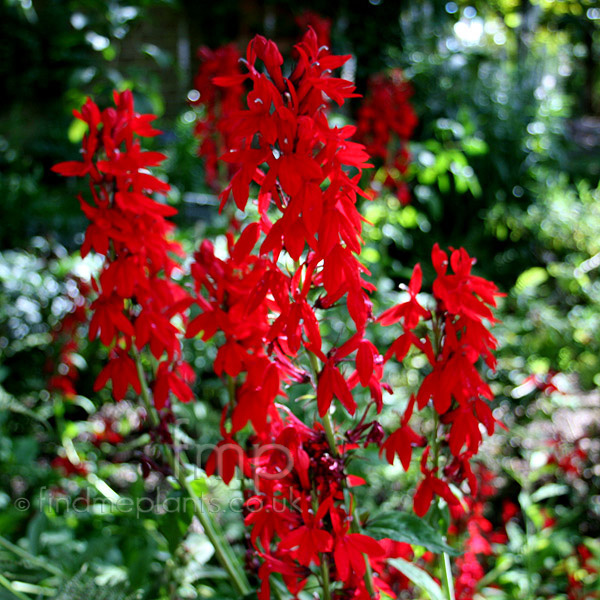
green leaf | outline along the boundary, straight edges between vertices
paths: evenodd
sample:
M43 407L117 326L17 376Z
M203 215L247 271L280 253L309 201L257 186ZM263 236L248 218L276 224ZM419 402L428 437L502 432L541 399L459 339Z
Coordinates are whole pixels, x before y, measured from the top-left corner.
M533 267L520 274L516 281L515 288L518 293L520 293L529 288L534 288L544 283L549 278L547 271L541 267Z
M438 178L438 185L440 190L443 194L447 194L450 190L450 180L447 174L448 173L442 173Z
M488 146L484 140L476 137L471 137L463 140L463 148L466 154L473 156L484 154L488 152Z
M568 493L569 489L568 485L554 483L550 483L540 488L530 495L531 501L536 503L549 498L559 496Z
M74 119L71 124L68 130L68 138L71 143L76 144L80 144L88 128L85 122L78 119Z
M164 505L177 508L181 507L186 510L169 510L159 519L158 528L167 541L171 553L174 553L187 532L193 516L193 512L191 509L191 503L186 502L187 496L180 490L171 492Z
M380 513L368 522L366 529L369 534L376 539L389 538L396 541L422 546L434 553L440 553L445 552L450 555L457 556L461 553L444 542L442 535L420 518L413 514L397 512Z
M208 486L205 478L199 478L190 482L190 486L192 490L197 497L201 497L208 492Z
M46 419L29 409L21 402L9 393L2 387L0 387L0 410L7 410L27 416L40 422L49 430L52 430Z
M433 600L446 600L441 588L426 572L405 560L400 558L391 559L387 562L390 564L401 572L412 582L419 587Z

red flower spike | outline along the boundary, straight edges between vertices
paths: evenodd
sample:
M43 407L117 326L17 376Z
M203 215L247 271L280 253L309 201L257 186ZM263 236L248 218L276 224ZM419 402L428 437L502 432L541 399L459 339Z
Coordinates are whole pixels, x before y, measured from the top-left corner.
M147 345L157 360L167 357L159 366L155 387L155 403L160 410L165 404L170 391L185 403L193 398L188 383L194 378L188 365L179 361L181 354L180 332L170 321L176 314L184 317L191 300L183 290L168 280L176 267L172 254L182 254L182 248L168 237L174 226L164 218L176 213L175 209L156 201L150 194L168 192L169 185L155 177L147 169L158 165L166 158L162 153L143 151L139 138L153 136L161 133L150 125L154 115L140 115L134 112L132 92L113 93L115 107L102 111L88 98L80 112L75 111L75 116L86 123L89 129L83 141L83 163L59 163L54 170L65 175L89 175L92 204L80 198L81 208L90 220L81 253L83 257L92 249L106 257L98 280L92 283L98 296L91 305L90 339L99 338L107 347L119 342L123 347L116 347L94 385L97 391L112 379L114 399L121 400L130 385L138 395L141 391L136 364L126 353L133 341L140 352Z
M385 174L383 186L396 194L402 205L410 203L410 193L403 176L410 161L410 154L407 148L407 144L417 123L417 118L410 101L413 92L411 85L407 82L399 69L393 69L384 74L376 74L368 79L366 97L359 108L358 115L356 138L365 144L368 153L381 167L380 171ZM375 197L378 193L373 186L369 189Z

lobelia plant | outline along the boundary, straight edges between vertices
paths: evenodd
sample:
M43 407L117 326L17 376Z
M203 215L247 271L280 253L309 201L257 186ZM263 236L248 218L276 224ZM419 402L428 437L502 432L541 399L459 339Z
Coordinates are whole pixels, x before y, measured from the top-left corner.
M410 203L410 191L404 178L410 162L410 153L408 149L408 143L418 122L415 112L410 102L413 91L411 84L406 80L401 70L396 68L386 73L378 73L370 77L367 83L367 90L365 99L358 109L356 139L365 144L366 150L372 159L377 161L379 168L370 183L371 194L378 195L383 188L395 193L402 206Z
M104 264L95 282L90 333L111 349L109 360L96 381L97 391L111 380L114 399L121 400L130 386L144 401L158 442L174 476L195 501L196 512L237 592L245 595L251 588L240 562L193 490L182 467L187 461L169 434L172 396L185 403L192 399L193 370L182 358L182 337L221 338L213 371L225 381L230 395L221 415L221 441L206 463L206 474L218 474L229 484L238 468L244 479L244 521L248 531L247 571L260 579L259 599L282 594L280 581L294 598L310 583L319 585L322 599L395 597L408 580L393 575L397 570L421 586L443 592L425 572L411 564L411 542L442 553L441 568L448 599L454 595L446 530L438 531L443 503L460 512L460 493L476 495L477 482L469 463L482 442L481 424L491 436L496 423L489 405L494 395L479 373L480 359L493 370L496 341L488 329L499 292L494 284L471 273L474 261L462 247L447 254L435 244L431 255L436 275L429 304L423 305L421 267L417 263L407 289L408 299L374 317L369 294L376 291L360 258L362 218L356 206L358 196L369 197L359 186L363 169L370 167L364 146L351 140L357 128L332 126L327 117L329 106L356 96L352 82L331 75L350 58L331 54L310 28L294 49L295 66L287 77L282 71L283 58L274 42L257 35L247 47L243 73L231 67L211 80L221 91L207 98L227 98L227 107L213 107L207 128L220 133L231 178L221 195L221 210L231 200L246 217L243 227L235 220L227 237L227 254L219 256L210 240L202 241L190 269L195 288L192 294L171 278L181 266L171 257L182 250L171 238L173 226L165 219L176 211L151 196L168 192L168 185L147 172L164 158L160 153L142 151L140 138L158 134L149 123L155 117L135 113L130 92L115 93L115 107L101 111L90 99L76 116L88 124L82 160L54 166L59 174L89 177L92 203L80 198L82 209L91 221L81 251L104 255ZM422 477L414 495L414 515L400 512L363 518L352 487L362 482L347 473L350 461L373 443L391 464L398 455L405 471L411 466L414 448L419 448ZM393 392L383 377L388 360L402 361L414 349L424 355L431 369L403 412L398 429L386 435L377 418L384 408L383 394ZM398 338L382 353L366 336L368 325L398 327ZM419 431L411 418L415 409L427 415ZM200 309L196 317L188 319L192 304ZM337 331L332 332L330 315L336 315Z
M243 109L244 88L242 82L228 87L218 87L213 84L213 79L218 76L234 76L240 73L239 61L242 57L234 44L228 44L214 51L207 47L201 47L197 53L201 65L194 78L194 87L199 96L191 101L192 106L202 107L203 115L196 120L194 133L198 142L198 156L202 158L206 183L216 191L220 191L221 180L219 170L223 172L225 165L218 160L230 146L229 137L234 130L235 124L234 116ZM232 175L230 166L228 175Z

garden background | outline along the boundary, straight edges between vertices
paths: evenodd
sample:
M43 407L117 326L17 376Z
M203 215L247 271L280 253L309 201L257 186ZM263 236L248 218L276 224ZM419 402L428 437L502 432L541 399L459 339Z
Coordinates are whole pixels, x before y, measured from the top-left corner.
M190 256L203 238L222 239L227 223L214 189L206 183L203 159L197 156L194 128L205 116L193 88L200 45L215 48L233 41L241 51L257 32L276 40L285 55L300 37L308 10L329 21L332 49L354 57L343 73L366 95L371 76L400 69L413 91L409 101L419 121L402 144L410 153L406 172L385 172L379 162L369 174L379 195L360 204L367 221L363 254L378 288L377 306L391 306L418 261L428 282L434 277L428 260L433 243L465 249L478 259L475 270L506 293L497 312L498 368L492 375L494 415L507 426L488 441L478 460L490 477L478 508L482 520L473 526L490 547L480 547L470 581L456 598L594 598L600 596L600 406L597 388L600 384L600 75L598 71L600 4L592 1L392 2L388 0L309 2L222 0L218 2L5 0L0 8L0 223L0 598L234 598L202 529L188 512L143 511L135 515L114 506L115 499L162 501L173 493L148 461L142 413L133 398L114 403L106 391L92 391L106 353L98 342L87 342L85 327L60 328L78 305L81 285L98 265L91 256L82 262L78 252L87 223L75 199L82 182L63 179L49 169L58 161L75 160L86 127L71 114L90 96L107 107L113 89L133 91L138 112L157 114L161 134L151 145L169 157L158 171L172 186L168 201L177 207L177 236ZM194 402L174 405L178 440L216 443L224 390L211 369L216 352L214 343L190 340L185 355L197 373ZM368 452L369 488L362 501L365 511L382 505L392 510L410 506L419 467L407 471L378 459L376 448ZM230 501L241 489L199 474L196 483L220 507L218 518L230 541L243 548L244 526ZM426 365L417 355L394 374L395 387L410 391ZM355 122L363 100L357 97L334 115L342 124ZM399 598L425 597L411 585L398 591ZM415 562L427 569L428 552L416 546ZM456 530L456 547L474 532ZM72 391L63 380L76 370Z

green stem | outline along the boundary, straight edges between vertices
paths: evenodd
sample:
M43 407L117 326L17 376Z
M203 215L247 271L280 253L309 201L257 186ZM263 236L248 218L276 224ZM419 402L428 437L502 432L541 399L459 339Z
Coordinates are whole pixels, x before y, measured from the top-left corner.
M444 586L447 592L448 600L455 600L455 596L452 573L451 564L449 555L445 551L442 554L442 562L443 574Z
M444 587L447 595L448 600L455 600L455 596L450 556L444 551L441 556ZM434 408L434 424L431 442L433 453L432 459L433 463L433 469L437 470L439 462L440 453L439 426L440 421L438 412ZM441 351L441 324L438 319L434 319L433 323L434 345L434 350L437 357ZM446 532L441 531L444 541L446 540ZM434 506L437 514L438 505L436 503Z
M64 573L58 568L54 566L54 565L34 556L22 548L12 543L0 535L0 545L1 545L18 556L34 565L43 569L57 576L64 577Z
M228 399L231 405L232 410L235 406L236 390L236 379L228 374L227 379Z
M329 573L329 566L328 561L326 555L322 555L321 566L321 570L323 593L323 600L331 600L330 584Z
M220 532L218 527L202 496L197 496L175 458L170 447L163 445L162 449L166 459L179 484L186 492L193 501L195 513L201 524L206 535L213 546L217 559L230 576L231 582L238 593L244 595L249 594L251 590L245 573L241 565L235 560L233 552L228 542ZM150 394L139 354L134 347L132 353L135 359L137 371L141 386L141 395L152 423L155 427L159 425L160 419L151 401Z
M319 371L320 369L318 359L316 355L312 352L308 351L308 355L311 367L315 380L315 385L317 384L317 380Z
M204 531L214 548L216 557L229 575L232 583L238 593L245 595L251 592L245 573L240 565L233 562L232 558L233 554L226 549L229 544L222 536L218 535L213 519L212 514L208 511L205 503L202 497L198 497L194 492L185 476L181 475L178 480L180 484L186 491L194 503L196 514L202 526Z
M329 412L326 412L322 419L325 432L328 443L333 456L339 459L340 455L335 440L334 431ZM353 533L361 533L360 522L356 507L350 500L345 480L343 480L344 494L345 502L348 513L352 515L351 528ZM368 556L363 554L366 566L365 576L364 576L366 588L371 598L376 598L377 594L374 583L373 575ZM318 358L311 352L309 352L309 357L315 378L315 383L319 370Z
M438 466L439 460L439 449L440 451L438 435L439 425L439 415L434 408L434 420L433 433L431 443L433 451L432 461L433 463L433 467L435 470Z
M13 595L20 600L30 600L30 598L24 594L14 589L14 588L10 581L2 575L0 573L0 585L7 589Z
M323 424L325 431L326 437L331 451L334 457L339 458L339 452L335 440L333 428L329 412L326 412L322 419Z

